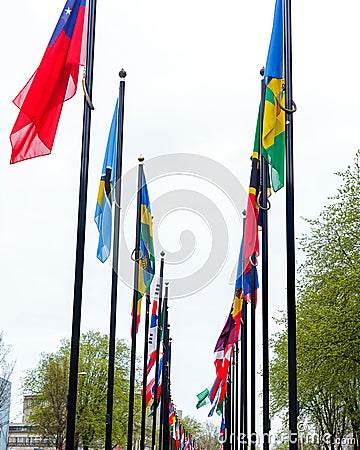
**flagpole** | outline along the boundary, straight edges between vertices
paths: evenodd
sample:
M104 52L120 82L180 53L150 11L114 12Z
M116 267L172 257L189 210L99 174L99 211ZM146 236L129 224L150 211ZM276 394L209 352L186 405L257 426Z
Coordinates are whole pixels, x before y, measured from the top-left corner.
M146 294L146 304L145 327L144 351L143 356L143 380L142 384L143 388L142 405L141 428L140 450L144 450L145 446L145 439L146 417L146 397L147 375L148 348L149 332L149 320L150 298L149 290Z
M262 153L262 128L264 112L265 92L266 86L262 77L261 82L260 124L259 155L261 155L261 178L262 194L260 198L260 205L262 217L262 317L263 369L263 450L269 450L269 434L271 428L269 406L269 340L268 317L269 313L268 300L268 207L269 209L267 193L269 187L268 182L268 164ZM261 76L264 77L264 67L260 72Z
M240 350L241 350L240 367L241 386L240 387L240 432L241 444L240 446L241 450L246 450L248 446L248 429L247 424L248 420L247 415L247 411L248 407L247 402L248 375L247 374L248 369L247 364L248 359L247 342L247 302L243 300L242 308L241 323L241 327L240 331L241 335ZM246 219L246 212L244 209L243 213L243 232L244 234Z
M90 137L92 104L85 97L84 101L83 124L81 160L78 211L78 219L76 253L73 306L71 346L70 353L69 382L67 400L66 450L74 450L76 411L79 357L80 337L83 276L85 241L87 195ZM89 6L86 65L87 65L85 81L89 98L92 98L94 55L95 30L96 16L96 0L89 0Z
M230 364L226 380L227 385L227 389L225 397L225 421L226 439L224 445L224 450L230 450L231 448L231 441L232 437L231 432L231 399L230 401L231 395L231 366Z
M151 450L155 450L156 444L156 428L157 400L158 380L159 360L159 356L161 336L161 330L162 326L161 322L162 302L163 280L164 266L164 260L165 252L161 250L160 257L161 255L160 270L160 284L159 293L158 314L157 328L158 326L157 334L157 342L156 346L157 350L156 352L155 373L154 393L153 410L152 436Z
M238 340L235 344L235 362L236 360L235 367L235 387L236 385L235 392L235 418L234 416L235 423L235 427L234 429L236 442L235 440L235 450L239 450L239 349Z
M293 450L297 449L298 443L297 416L298 414L297 393L296 352L296 304L295 281L295 243L294 220L294 180L293 157L293 113L295 110L292 93L292 43L291 20L291 0L284 0L284 29L285 83L285 113L286 135L286 235L287 257L287 308L288 330L288 379L289 401L289 426L290 434L289 447Z
M118 124L116 173L114 189L115 199L114 224L113 245L112 277L111 296L110 325L109 348L108 371L107 396L106 424L105 445L105 450L112 450L112 427L114 380L115 350L116 344L116 319L117 301L118 279L119 240L121 202L122 155L123 149L123 134L124 112L124 104L125 82L126 73L123 68L119 73L120 80L119 89L119 101Z
M160 409L159 437L159 450L161 450L163 446L165 435L166 420L165 420L167 408L168 407L167 400L167 388L166 384L167 380L167 356L169 331L168 328L168 301L167 292L168 294L167 286L168 282L165 282L165 290L163 310L164 311L163 322L163 348L162 377L161 385L162 387L160 395L161 402Z
M256 379L255 381L256 373L256 349L255 326L256 321L255 314L255 308L256 286L256 267L252 266L251 269L251 293L250 316L251 325L250 348L250 376L251 380L250 401L250 410L251 414L250 419L250 436L251 434L250 446L251 450L255 450L256 443L256 439L254 439L256 435L256 385L255 387ZM252 256L255 258L255 255Z
M129 398L128 415L127 449L128 450L132 450L133 446L133 426L134 406L135 384L136 353L136 332L137 318L138 296L139 263L140 253L139 255L140 243L140 229L141 207L141 201L143 173L143 164L144 158L140 155L138 159L139 163L138 170L137 210L136 225L135 247L134 254L134 284L133 295L132 316L131 339L131 350L130 373Z
M232 447L234 450L236 445L235 426L235 411L236 403L235 405L236 387L236 381L235 372L236 358L235 343L233 346L233 350L231 366L231 372L232 370L231 377L231 427L232 443Z
M163 361L163 385L162 389L163 395L162 401L163 405L163 450L169 450L169 441L170 437L169 428L169 391L170 379L169 381L170 373L170 346L169 329L170 327L168 323L168 296L169 282L165 282L164 306L165 310L164 330L164 355L165 359Z

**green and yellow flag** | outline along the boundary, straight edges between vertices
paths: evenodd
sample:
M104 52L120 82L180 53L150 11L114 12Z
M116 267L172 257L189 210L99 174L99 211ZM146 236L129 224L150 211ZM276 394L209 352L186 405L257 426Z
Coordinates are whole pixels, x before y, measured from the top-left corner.
M280 101L282 105L284 101L283 87L284 83L283 26L283 0L276 0L273 26L269 49L265 69L264 79L266 88L264 110L262 139L263 155L270 165L271 169L271 181L274 192L284 186L285 160L285 151L286 147L285 134L285 113L280 107L278 103Z
M144 172L142 172L141 202L140 205L140 247L138 281L137 324L136 330L137 332L140 320L141 310L141 300L148 288L149 288L154 276L155 270L155 258L153 240L153 230L152 219L149 196Z

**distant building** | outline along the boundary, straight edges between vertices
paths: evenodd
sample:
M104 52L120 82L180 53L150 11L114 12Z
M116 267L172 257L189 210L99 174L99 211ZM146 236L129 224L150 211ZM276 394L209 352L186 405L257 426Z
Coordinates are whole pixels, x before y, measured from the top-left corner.
M11 383L7 380L0 378L0 450L6 450L9 430L10 409L11 397Z
M21 422L10 422L9 427L8 443L7 448L9 450L38 450L46 448L47 449L54 449L55 447L52 442L43 442L40 437L34 433L34 428L28 421L31 411L31 405L33 400L33 396L25 396L23 403L23 413Z

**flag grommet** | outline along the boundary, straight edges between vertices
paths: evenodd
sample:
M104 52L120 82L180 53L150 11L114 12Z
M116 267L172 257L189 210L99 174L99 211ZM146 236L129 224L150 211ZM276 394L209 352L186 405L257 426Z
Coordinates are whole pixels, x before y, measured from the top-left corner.
M268 198L267 199L267 206L265 207L264 208L261 204L260 198L261 196L261 192L259 192L257 198L256 202L258 206L261 210L267 211L271 208L271 204Z
M285 93L285 89L282 89L279 93L276 100L277 100L277 103L281 110L290 114L291 114L297 111L297 107L294 101L292 99L292 109L289 109L281 105L281 100L280 98L283 93Z

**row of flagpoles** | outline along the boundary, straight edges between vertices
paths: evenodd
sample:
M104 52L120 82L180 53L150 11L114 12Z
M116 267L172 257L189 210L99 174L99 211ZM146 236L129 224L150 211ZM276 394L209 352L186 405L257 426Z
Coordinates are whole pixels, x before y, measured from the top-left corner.
M84 0L67 0L55 30L38 69L14 101L21 110L11 133L12 152L11 163L51 153L63 102L75 94L78 66L81 62L86 26L86 17L88 17L87 56L87 69L84 73L83 85L85 94L84 107L78 221L70 363L69 386L67 402L66 450L74 449L82 293L89 155L91 115L93 106L91 101L95 30L96 6L95 0L90 1L88 12ZM164 253L161 254L160 282L156 289L150 329L148 321L150 297L150 285L155 273L155 255L153 245L152 216L143 165L143 158L139 156L135 250L132 255L134 262L134 283L130 375L127 445L128 450L133 449L133 429L135 386L136 340L141 311L141 300L146 295L146 309L143 382L144 390L142 408L140 449L145 449L145 435L146 413L149 402L153 398L152 413L153 420L151 440L153 449L156 445L156 431L160 429L159 448L169 449L169 443L174 442L173 447L188 450L200 448L193 440L177 416L170 393L170 343L167 314L168 285L166 286L163 306L163 287ZM125 83L126 72L121 69L118 101L116 102L105 154L94 219L99 231L97 257L103 263L109 258L112 245L112 273L106 421L105 450L113 449L112 437L117 293L119 265L119 239L120 217ZM46 91L48 97L38 90L48 81L50 70L56 96L50 90ZM148 384L147 379L153 366L156 374ZM148 336L150 340L149 361L148 356ZM40 95L44 101L38 106ZM62 61L58 59L62 49ZM158 318L158 310L163 312ZM170 439L170 429L174 432ZM156 423L159 414L160 424ZM72 90L69 96L69 85Z
M228 319L215 347L215 380L212 386L204 391L215 409L220 410L226 427L230 427L229 420L247 435L247 346L246 328L250 316L251 330L251 380L255 369L255 311L257 291L257 259L260 253L258 233L258 226L262 226L262 298L263 322L263 434L270 432L269 408L268 313L268 247L267 224L268 194L268 167L270 167L273 191L286 185L287 300L288 324L289 428L291 434L290 449L297 447L296 341L294 211L293 152L293 113L296 109L292 97L291 0L276 0L273 28L261 91L261 99L252 161L249 194L233 302ZM12 147L11 164L51 153L63 103L76 93L79 65L87 63L82 82L84 93L83 125L73 307L66 442L66 450L73 450L74 445L82 294L88 177L92 98L96 9L96 0L67 0L57 25L38 68L14 101L20 111L10 136ZM98 258L103 262L110 256L111 241L113 248L106 432L105 450L111 449L117 291L118 265L121 188L125 76L123 69L120 74L119 96L112 121L100 184L95 220L99 230ZM152 231L152 218L141 157L138 175L136 237L134 254L134 281L128 434L128 450L132 449L135 378L136 334L138 329L141 300L145 294L148 309L150 285L155 273L155 262ZM231 419L231 391L228 381L232 375L235 386L240 381L240 398L239 421ZM251 421L250 432L255 432L255 391L252 386L250 398ZM169 352L168 331L164 324L163 335L163 359ZM156 394L159 381L155 375L154 386L153 424L156 423ZM147 388L147 357L145 344L144 353L144 392ZM160 337L158 332L155 374L159 372ZM232 361L239 362L238 349L240 353L240 378L236 369L231 373ZM165 389L162 405L172 404L169 391ZM169 436L169 429L164 427L164 448ZM162 298L162 280L159 289L159 306ZM163 278L163 255L161 260L160 279ZM155 445L155 427L153 427L152 449ZM144 449L144 432L142 428L141 444ZM117 207L112 218L112 201ZM251 307L249 316L246 305L248 301ZM169 361L163 371L169 370Z
M254 143L247 209L239 258L234 297L230 313L214 349L215 355L215 381L198 395L197 409L211 403L210 416L216 411L222 418L219 434L224 450L247 448L250 442L250 448L254 450L260 436L256 430L256 391L255 380L256 370L255 313L258 285L257 262L260 252L258 230L262 229L262 375L263 379L262 392L262 441L264 450L269 450L271 428L269 407L270 399L269 387L268 268L268 216L270 188L269 167L271 172L271 184L274 192L286 185L286 232L287 256L288 363L289 409L289 448L296 449L298 440L297 429L298 407L297 403L296 354L295 264L294 225L293 146L292 115L297 109L292 99L291 44L291 0L276 0L273 26L268 55L265 68L261 70L261 98ZM248 329L249 323L251 332L250 339L250 371L248 365ZM250 316L246 304L250 303ZM248 371L250 375L250 389L248 381ZM250 391L250 403L247 399ZM248 421L248 409L251 413Z

